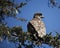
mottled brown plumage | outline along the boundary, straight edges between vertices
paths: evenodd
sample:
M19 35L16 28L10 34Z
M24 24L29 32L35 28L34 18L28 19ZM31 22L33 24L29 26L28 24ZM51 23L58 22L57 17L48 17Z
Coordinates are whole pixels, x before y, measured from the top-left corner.
M41 19L42 17L43 19L42 13L35 13L33 19L29 22L27 26L28 32L30 32L31 36L34 36L32 37L36 39L44 37L46 34L46 29L45 25Z

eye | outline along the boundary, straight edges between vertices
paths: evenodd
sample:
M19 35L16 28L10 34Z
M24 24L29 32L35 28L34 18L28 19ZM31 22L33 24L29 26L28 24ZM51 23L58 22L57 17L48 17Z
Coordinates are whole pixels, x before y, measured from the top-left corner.
M41 13L40 15L42 15Z

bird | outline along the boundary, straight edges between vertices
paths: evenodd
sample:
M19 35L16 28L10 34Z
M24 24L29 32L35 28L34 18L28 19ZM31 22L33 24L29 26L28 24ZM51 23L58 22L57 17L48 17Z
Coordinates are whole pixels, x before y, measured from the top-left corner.
M30 34L30 37L32 37L32 39L36 41L39 40L44 40L42 39L46 34L46 28L44 22L42 21L43 20L41 19L45 17L41 14L43 13L35 13L32 20L29 21L27 25L27 29Z

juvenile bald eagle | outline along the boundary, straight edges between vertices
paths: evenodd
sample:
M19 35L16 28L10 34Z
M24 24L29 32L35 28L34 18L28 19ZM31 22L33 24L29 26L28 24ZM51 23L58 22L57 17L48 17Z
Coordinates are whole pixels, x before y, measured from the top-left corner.
M37 39L41 40L43 36L44 37L46 34L46 30L45 25L41 19L43 18L42 13L35 13L33 18L29 23L28 21L27 27L28 31L30 34L30 35L33 39L34 40L39 40Z

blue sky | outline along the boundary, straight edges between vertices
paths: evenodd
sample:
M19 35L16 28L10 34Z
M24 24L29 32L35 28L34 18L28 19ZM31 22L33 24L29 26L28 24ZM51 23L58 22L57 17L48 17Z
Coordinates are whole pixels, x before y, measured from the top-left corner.
M60 32L60 25L59 27L60 23L60 9L59 9L56 7L52 8L51 6L49 9L48 4L48 0L30 0L32 1L28 2L28 4L21 9L20 8L21 12L21 13L16 16L19 17L27 19L27 22L22 22L12 18L8 18L6 21L8 26L12 27L15 26L22 26L23 30L26 31L27 31L27 26L26 26L29 21L33 18L34 13L39 12L41 12L44 16L46 18L42 19L44 22L46 26L47 33L52 32L54 33L55 31ZM18 3L20 1L21 2L25 0L20 0L22 1L18 0ZM60 0L56 1L59 3L58 1L60 1Z
M27 24L33 17L34 13L39 12L41 12L44 16L46 18L42 19L44 22L46 26L47 33L52 32L53 32L53 35L55 35L55 31L59 32L60 34L60 9L56 8L58 7L51 8L51 6L49 9L48 4L48 0L30 0L32 1L28 2L28 4L21 9L21 13L16 16L19 17L27 19L27 22L22 22L17 20L13 18L8 18L6 19L7 25L11 27L16 26L22 26L23 30L26 31L27 31ZM25 0L17 0L18 2L16 3L21 2ZM58 4L60 1L60 0L57 0ZM15 2L16 2L16 1L15 0ZM13 47L12 46L12 48L13 48Z

